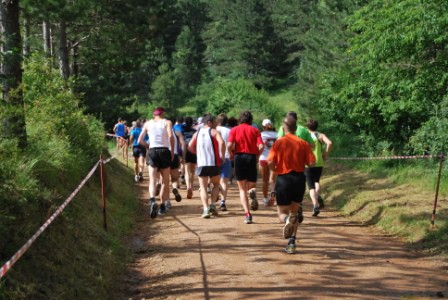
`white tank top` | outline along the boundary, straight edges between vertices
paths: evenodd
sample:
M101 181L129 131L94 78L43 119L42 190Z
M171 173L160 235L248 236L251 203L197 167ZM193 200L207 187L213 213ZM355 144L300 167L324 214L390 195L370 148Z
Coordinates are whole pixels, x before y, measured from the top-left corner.
M212 166L220 166L220 160L217 140L211 136L211 128L200 128L197 134L197 146L196 150L197 158L197 167Z
M227 145L228 139L230 133L230 129L226 127L222 126L217 126L216 128L220 133L226 145ZM229 153L227 148L226 146L225 158L229 159Z
M148 123L147 129L149 138L150 148L161 147L165 147L170 149L170 144L167 129L166 131L165 119L159 120L161 121L156 121L152 118Z
M264 149L262 153L259 158L259 160L266 160L270 150L272 147L277 138L277 133L274 131L262 131L261 133L261 137L264 144Z

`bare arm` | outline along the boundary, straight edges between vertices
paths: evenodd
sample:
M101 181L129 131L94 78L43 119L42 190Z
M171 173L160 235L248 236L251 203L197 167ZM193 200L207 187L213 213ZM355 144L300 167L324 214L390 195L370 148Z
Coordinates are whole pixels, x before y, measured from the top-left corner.
M325 143L326 147L324 154L323 152L322 155L323 159L327 159L329 153L331 149L333 144L331 140L324 134L320 134L320 136L319 136L322 142Z
M170 144L171 158L172 161L174 158L174 147L175 143L174 138L172 127L172 122L168 120L166 122L166 127Z
M212 134L214 134L215 135L218 142L220 153L221 160L224 160L225 158L226 146L224 141L220 133L220 132L215 129L212 129Z
M149 145L144 141L144 137L145 137L147 133L147 129L144 125L141 133L139 136L138 140L138 144L144 146L146 148L148 148Z

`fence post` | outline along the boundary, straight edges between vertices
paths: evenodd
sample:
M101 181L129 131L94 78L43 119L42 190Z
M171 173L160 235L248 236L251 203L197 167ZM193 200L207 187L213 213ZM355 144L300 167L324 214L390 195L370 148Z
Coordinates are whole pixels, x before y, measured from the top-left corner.
M433 209L431 221L431 225L434 226L435 222L436 210L438 198L439 186L440 186L441 172L443 164L444 159L444 155L440 155L439 168L437 181L435 197Z
M100 167L101 183L102 201L103 220L103 226L106 231L107 229L106 208L105 187L104 168L103 158L101 154L100 157Z

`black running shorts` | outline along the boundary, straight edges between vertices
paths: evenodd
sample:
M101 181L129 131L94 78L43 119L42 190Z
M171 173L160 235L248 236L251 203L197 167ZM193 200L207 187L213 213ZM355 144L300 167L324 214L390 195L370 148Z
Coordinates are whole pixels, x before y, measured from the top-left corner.
M196 164L197 162L197 158L196 154L194 154L187 150L185 160L186 163L191 163Z
M178 154L174 154L174 157L172 161L171 160L170 168L173 169L179 169L180 165L179 156Z
M250 182L257 182L257 160L256 155L244 153L237 153L234 158L235 172L235 176L237 181L246 180Z
M133 146L133 157L135 158L142 157L146 157L146 148L144 146L138 145L140 146Z
M277 205L284 206L290 205L292 202L301 203L303 199L305 191L305 183L306 179L304 173L293 172L277 176L275 187L276 197L277 201Z
M315 183L320 181L320 178L322 173L323 167L314 167L310 168L306 168L305 171L306 178L307 184L309 189L315 189Z
M150 148L148 153L147 160L147 165L149 165L154 168L162 169L169 168L171 164L171 153L169 149L165 147L156 147L154 148Z
M214 166L204 166L202 167L198 167L196 170L196 175L199 177L213 177L221 174L221 170L220 167Z

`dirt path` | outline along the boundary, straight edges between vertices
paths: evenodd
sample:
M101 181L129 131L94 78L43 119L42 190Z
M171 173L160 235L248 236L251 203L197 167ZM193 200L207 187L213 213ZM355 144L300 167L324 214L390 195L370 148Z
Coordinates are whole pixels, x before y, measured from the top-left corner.
M305 220L299 228L297 254L289 255L284 252L286 241L282 237L282 224L278 223L275 208L261 208L254 213L254 223L249 225L243 224L243 215L237 194L236 185L232 185L227 202L228 210L211 219L199 218L202 211L197 188L192 200L185 199L186 190L182 188L181 193L184 199L179 203L173 201L173 208L166 214L155 219L149 219L147 200L147 179L138 185L141 207L135 232L129 244L136 257L124 277L123 292L119 299L365 299L390 299L405 298L418 299L448 297L448 271L433 259L409 250L399 240L379 234L370 228L350 222L327 209L317 218L311 218L309 200L305 204Z

